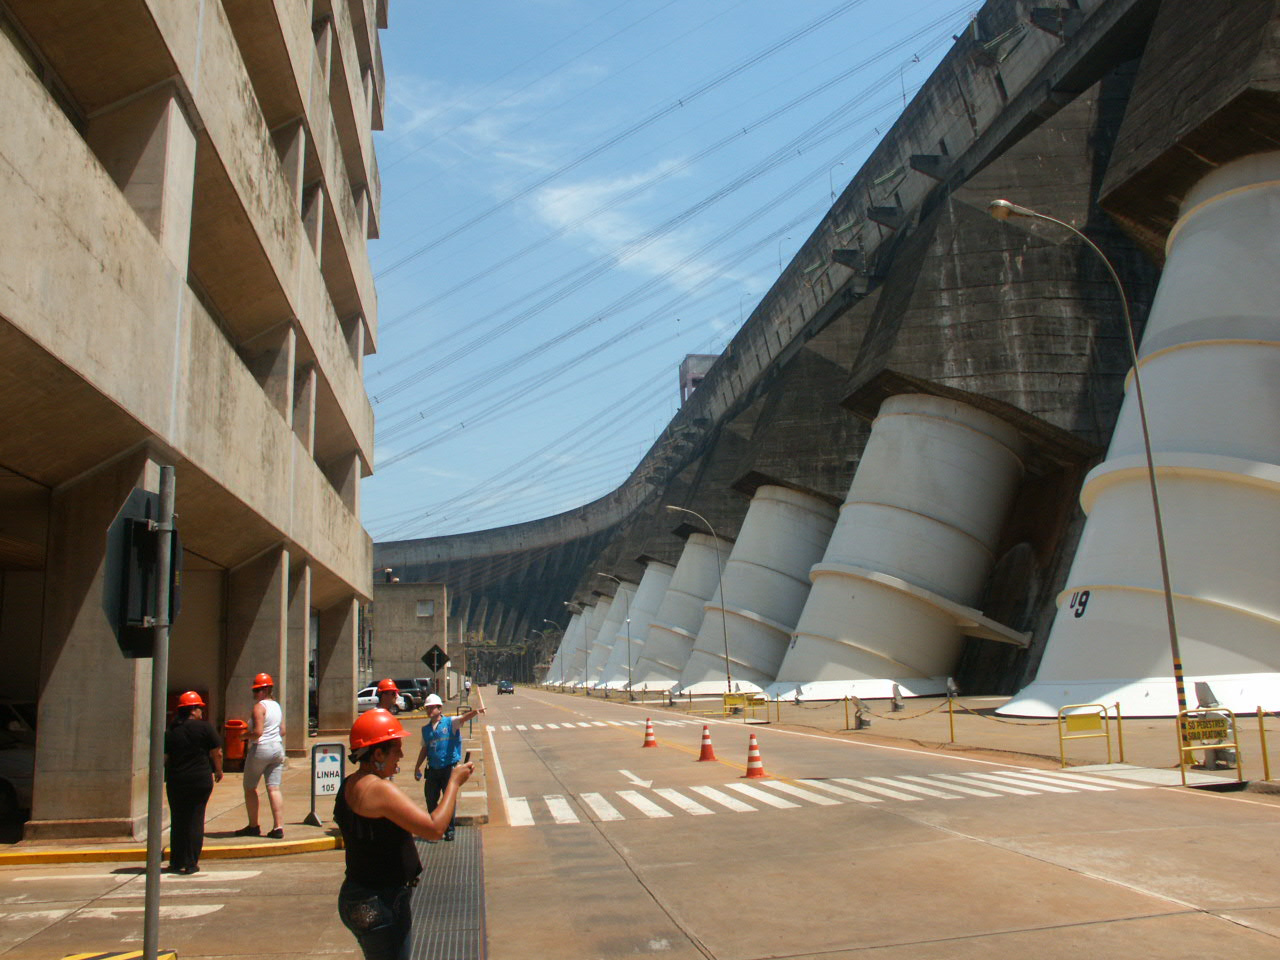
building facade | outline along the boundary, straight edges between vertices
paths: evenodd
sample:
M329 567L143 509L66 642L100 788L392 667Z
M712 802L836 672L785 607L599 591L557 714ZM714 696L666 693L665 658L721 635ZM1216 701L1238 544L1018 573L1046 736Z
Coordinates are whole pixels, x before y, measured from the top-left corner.
M381 127L384 92L378 30L386 25L386 0L169 2L164 0L5 0L0 3L0 196L6 209L0 235L0 599L0 696L40 705L30 836L139 835L145 824L150 661L122 657L111 630L104 536L132 489L155 489L162 464L175 467L177 524L184 548L183 605L172 631L169 691L200 690L216 723L249 716L251 677L268 671L285 711L288 749L304 752L308 726L308 673L312 662L320 729L344 729L354 713L358 603L371 595L371 545L358 516L359 486L372 466L373 416L360 376L364 356L375 350L376 302L366 243L378 233L379 182L370 131Z
M374 601L366 614L370 624L368 643L371 668L369 683L385 677L433 677L437 676L422 659L436 645L448 655L448 628L447 597L445 584L435 583L375 582L373 589Z

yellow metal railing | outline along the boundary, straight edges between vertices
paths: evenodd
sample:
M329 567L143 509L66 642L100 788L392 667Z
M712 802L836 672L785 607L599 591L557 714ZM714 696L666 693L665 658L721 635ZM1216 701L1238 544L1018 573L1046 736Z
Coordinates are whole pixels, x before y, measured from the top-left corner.
M1232 711L1219 707L1208 709L1185 710L1178 713L1177 731L1179 743L1178 758L1182 784L1186 786L1186 771L1189 760L1194 763L1194 752L1198 750L1211 751L1233 749L1235 753L1235 761L1238 781L1243 782L1243 764L1238 739L1236 716ZM1206 753L1205 764L1209 768L1210 754Z
M1061 767L1066 768L1065 741L1070 740L1105 738L1107 748L1107 763L1112 762L1109 708L1099 703L1067 704L1059 709L1057 719ZM1124 762L1123 739L1119 703L1114 706L1120 757L1120 762Z

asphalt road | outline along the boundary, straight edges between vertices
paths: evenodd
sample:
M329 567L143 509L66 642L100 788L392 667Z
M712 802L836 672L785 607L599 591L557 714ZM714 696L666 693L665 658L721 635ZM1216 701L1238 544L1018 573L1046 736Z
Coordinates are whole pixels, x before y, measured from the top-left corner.
M513 696L489 696L484 755L491 821L483 833L489 960L620 960L640 957L730 960L952 960L1231 957L1235 960L1280 956L1280 808L1272 799L1162 787L1111 772L1062 773L976 756L708 720L718 762L697 762L703 722L653 710L657 748L643 749L645 710L619 703L521 689ZM253 860L205 862L201 875L163 878L162 941L184 958L357 957L334 908L343 854L333 852ZM107 863L7 867L0 871L0 959L34 960L87 950L140 946L143 882L137 867ZM757 735L768 780L744 780L749 732Z
M485 833L488 924L491 960L614 958L882 958L1275 957L1280 950L1280 808L1248 797L1158 787L1111 773L1061 774L1007 763L726 722L708 721L718 763L696 762L703 724L659 711L651 712L658 748L643 749L644 710L614 702L525 690L488 700L491 823ZM750 732L757 736L768 780L743 780Z

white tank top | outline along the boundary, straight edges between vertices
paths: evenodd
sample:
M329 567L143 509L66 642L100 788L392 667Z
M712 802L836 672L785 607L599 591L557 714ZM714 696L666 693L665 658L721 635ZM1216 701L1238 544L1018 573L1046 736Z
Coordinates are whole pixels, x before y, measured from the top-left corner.
M263 731L257 742L262 745L281 743L280 727L282 716L282 709L276 701L269 699L260 701L264 708Z

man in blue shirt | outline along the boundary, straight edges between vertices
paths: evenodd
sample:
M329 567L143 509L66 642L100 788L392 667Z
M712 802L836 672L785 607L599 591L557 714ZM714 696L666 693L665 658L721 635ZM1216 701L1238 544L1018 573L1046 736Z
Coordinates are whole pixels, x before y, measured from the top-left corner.
M462 763L462 742L461 725L471 720L479 713L485 713L484 708L472 709L455 717L443 716L443 703L438 695L430 694L425 701L429 719L422 729L423 742L415 764L414 775L416 780L423 779L422 766L425 760L428 765L425 776L424 793L428 813L433 812L456 764ZM454 828L452 822L442 838L447 841L454 840Z

